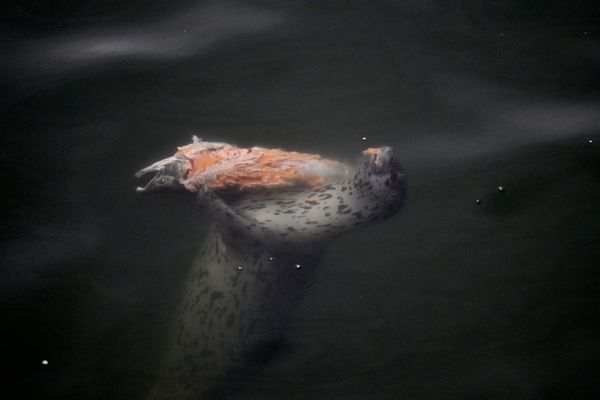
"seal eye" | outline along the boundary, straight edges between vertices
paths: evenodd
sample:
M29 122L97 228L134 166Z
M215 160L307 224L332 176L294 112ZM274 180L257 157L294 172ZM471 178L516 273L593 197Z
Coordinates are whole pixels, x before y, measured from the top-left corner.
M165 178L160 178L159 181L160 184L164 184L166 182Z

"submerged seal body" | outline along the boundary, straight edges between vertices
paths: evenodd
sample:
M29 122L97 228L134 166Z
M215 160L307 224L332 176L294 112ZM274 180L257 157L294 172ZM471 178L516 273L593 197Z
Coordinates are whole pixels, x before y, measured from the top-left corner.
M243 367L245 363L258 356L276 339L303 291L311 283L327 243L341 234L384 220L400 210L404 202L406 191L404 174L391 148L383 147L365 154L353 177L308 190L293 190L256 193L227 202L205 186L198 188L198 201L210 211L215 221L191 268L180 308L174 322L158 379L150 394L151 399L193 399L222 398L221 390L228 374Z

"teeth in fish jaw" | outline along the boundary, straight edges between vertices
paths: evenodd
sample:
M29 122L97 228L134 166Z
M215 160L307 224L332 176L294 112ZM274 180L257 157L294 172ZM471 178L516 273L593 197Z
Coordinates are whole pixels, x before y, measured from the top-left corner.
M141 193L147 191L151 185L158 176L160 174L165 170L161 169L157 171L147 170L142 170L135 174L136 178L141 178L153 172L156 172L147 182L144 186L140 186L136 187L136 191L137 193Z
M179 181L182 172L180 163L169 162L161 166L159 162L141 170L134 175L138 178L141 178L146 175L153 174L144 186L139 186L135 189L137 193L150 193L162 191L174 190L180 186Z

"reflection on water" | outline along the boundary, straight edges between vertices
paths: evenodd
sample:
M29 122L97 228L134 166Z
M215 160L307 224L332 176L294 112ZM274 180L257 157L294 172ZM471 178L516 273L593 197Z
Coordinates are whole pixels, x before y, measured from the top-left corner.
M351 163L363 147L393 145L409 176L410 194L405 211L381 224L343 237L328 248L313 281L292 314L281 343L263 361L235 376L236 388L227 398L345 398L374 399L464 397L506 398L589 397L596 385L599 342L596 335L598 232L598 115L597 76L598 53L597 10L552 2L536 8L521 2L353 2L317 4L304 1L251 3L217 2L157 4L136 0L123 4L108 2L54 7L30 2L15 4L2 17L2 112L3 184L2 301L0 305L5 326L4 354L9 354L12 381L24 396L42 398L140 398L153 384L191 261L208 231L208 213L194 206L194 199L172 196L139 199L132 172L196 134L210 140L311 152ZM311 268L300 261L300 274Z
M156 61L182 58L199 54L206 49L232 37L270 30L281 22L277 13L248 7L223 0L223 2L209 2L185 8L173 15L161 18L155 22L138 26L131 23L122 26L97 28L92 30L83 30L63 36L44 38L26 44L24 51L18 55L34 73L67 73L84 66L96 66L121 60Z

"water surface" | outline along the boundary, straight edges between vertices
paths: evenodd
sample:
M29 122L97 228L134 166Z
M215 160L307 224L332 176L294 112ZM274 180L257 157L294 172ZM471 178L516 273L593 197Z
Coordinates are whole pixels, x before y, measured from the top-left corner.
M238 388L227 396L232 399L589 398L597 391L600 351L598 328L600 159L599 32L598 8L577 3L394 1L183 2L160 3L136 0L127 2L61 3L18 2L4 7L0 29L2 92L0 125L3 154L1 306L5 363L10 383L26 397L66 399L139 398L151 383L187 270L210 220L187 196L136 197L134 172L189 142L193 133L208 140L312 152L351 163L365 146L393 145L409 176L409 199L402 213L377 226L347 236L331 245L314 286L306 293L281 346L270 360L235 378Z

